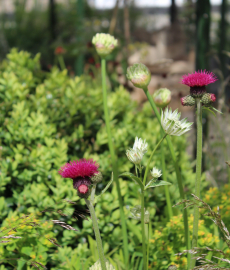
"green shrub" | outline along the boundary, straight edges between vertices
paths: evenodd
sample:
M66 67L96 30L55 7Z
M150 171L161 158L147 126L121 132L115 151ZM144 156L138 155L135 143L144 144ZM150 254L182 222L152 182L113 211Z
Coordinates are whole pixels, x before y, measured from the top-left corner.
M39 54L33 58L26 52L19 52L14 48L1 65L0 84L0 139L1 145L0 212L1 220L11 216L19 216L24 213L35 213L40 212L49 207L53 209L53 213L57 219L59 210L67 212L69 217L60 217L79 230L78 232L68 231L59 228L54 230L54 234L62 248L58 248L58 253L52 256L54 248L49 247L44 251L49 267L56 267L56 259L62 260L65 268L71 258L82 245L86 248L85 242L93 235L93 229L90 221L76 221L70 218L76 206L63 202L64 198L85 205L76 195L75 191L72 187L72 180L61 178L57 172L60 166L69 160L83 158L94 158L99 164L104 176L104 183L97 186L101 190L110 178L112 166L107 144L107 135L103 118L102 95L101 86L97 79L93 80L86 76L70 78L65 70L61 72L55 67L49 73L41 72L39 62ZM144 159L146 163L152 149L160 138L159 126L149 104L145 104L142 109L138 108L136 103L130 100L129 93L121 86L109 95L108 100L112 129L118 160L119 172L134 171L133 165L126 159L125 150L133 145L135 136L141 137L149 143L149 150ZM122 263L120 224L117 195L114 186L97 202L96 211L99 218L99 225L108 257L112 258L117 263ZM120 179L122 194L124 201L129 233L129 247L132 252L137 251L140 245L139 228L135 220L129 220L128 208L139 204L139 190L135 184L127 180ZM183 182L188 195L193 192L195 178L186 150L186 140L184 136L172 138L182 175ZM166 210L165 203L164 188L158 188L157 192L150 190L146 201L153 222L165 220ZM174 184L169 188L173 203L179 202L179 194L175 173L166 142L164 141L168 180ZM151 166L161 167L160 150L158 150L152 162ZM92 254L90 249L78 258L82 261L86 261ZM42 219L51 218L51 212L45 212ZM15 250L20 250L19 241L15 241ZM9 255L3 250L2 257ZM175 211L180 212L179 207ZM39 261L39 255L35 258ZM28 240L29 246L32 241Z

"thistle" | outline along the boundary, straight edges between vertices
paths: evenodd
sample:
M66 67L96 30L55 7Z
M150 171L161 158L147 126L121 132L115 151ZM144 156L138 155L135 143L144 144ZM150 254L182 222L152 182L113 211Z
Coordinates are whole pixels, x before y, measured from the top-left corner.
M215 94L209 93L207 93L203 95L201 99L201 101L202 105L207 106L211 105L212 103L216 101L216 97Z
M158 89L153 95L153 99L157 107L162 108L164 108L170 103L171 99L171 91L166 88L160 88L162 89Z
M140 88L144 89L149 85L151 78L151 74L149 70L144 64L138 63L131 66L127 69L127 73L126 75L129 81L130 80L133 84L134 86Z
M117 47L118 43L117 39L116 39L112 36L109 34L102 33L98 33L93 37L92 42L94 45L98 54L103 58L107 56L112 53L113 50Z
M180 136L190 130L193 123L188 122L186 118L182 120L179 120L181 115L181 113L178 113L178 109L176 109L173 113L171 109L171 107L169 111L167 107L165 111L166 112L162 112L161 117L161 124L166 134L176 136Z
M181 104L184 106L194 106L195 104L195 98L193 96L189 95L186 96L181 98Z

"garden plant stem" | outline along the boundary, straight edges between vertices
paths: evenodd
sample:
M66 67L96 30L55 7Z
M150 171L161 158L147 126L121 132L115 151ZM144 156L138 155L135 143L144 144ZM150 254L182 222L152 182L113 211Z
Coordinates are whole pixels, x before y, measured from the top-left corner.
M102 80L103 100L104 114L107 132L108 138L108 143L111 157L112 161L112 167L114 176L114 180L116 184L117 191L119 202L120 213L121 221L122 232L123 242L124 256L125 260L125 264L128 270L129 251L128 253L128 243L127 230L125 218L121 193L120 186L118 178L117 157L116 157L112 140L112 136L111 133L109 116L107 103L107 99L106 78L106 60L102 58L101 63Z
M85 200L85 201L89 209L92 221L95 234L99 256L99 257L101 264L101 268L102 270L106 270L106 263L103 250L102 242L99 229L98 226L97 220L93 204L93 202L86 199Z
M197 150L196 169L196 175L195 192L195 196L200 197L200 189L201 177L202 157L202 107L201 102L199 98L196 99L197 111ZM199 213L199 209L197 205L194 205L194 214L193 231L192 244L192 248L197 247L198 247L197 243L198 239L198 233ZM190 263L190 269L194 269L196 260L192 259Z
M66 69L65 63L62 55L58 55L58 59L60 66L62 70L62 71Z
M176 156L171 140L169 136L168 135L166 139L168 144L168 145L172 158L173 161L176 174L180 195L181 200L184 200L185 198L183 187L181 174L179 168L177 161ZM183 217L185 234L185 238L186 246L187 250L189 250L191 246L189 235L188 219L187 210L188 209L184 209L183 212ZM155 114L157 118L160 125L161 125L161 118L156 106L151 95L150 94L147 88L145 89L143 89L146 95ZM191 255L192 254L188 253L188 266L190 265ZM163 130L162 128L162 132L165 133Z
M145 224L144 219L145 213L144 196L144 190L142 190L141 193L141 219L142 235L142 244L143 260L143 270L147 270L147 263L146 248L145 235L146 237L145 232Z

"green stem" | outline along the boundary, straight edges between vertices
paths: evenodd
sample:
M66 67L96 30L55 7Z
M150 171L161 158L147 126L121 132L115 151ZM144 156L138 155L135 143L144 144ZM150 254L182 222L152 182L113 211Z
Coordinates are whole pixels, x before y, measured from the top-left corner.
M85 200L85 201L89 209L93 225L95 236L97 244L98 254L99 252L99 257L101 265L101 268L102 270L106 270L106 263L103 250L102 242L99 229L98 226L97 220L93 204L92 202L86 199Z
M142 244L143 260L143 270L147 270L147 263L146 248L145 235L146 237L145 232L145 225L144 218L145 214L144 197L144 191L141 191L141 219L142 235Z
M169 188L168 186L164 186L166 199L168 214L168 219L170 220L172 218L173 214L171 201L170 197ZM161 145L161 158L162 168L162 172L163 180L166 181L167 181L167 175L165 161L164 149L164 145L162 143ZM163 135L161 131L162 137Z
M146 224L148 234L147 239L148 243L147 241L147 268L149 264L149 251L150 243L149 245L150 239L150 227L151 225L150 220L148 224Z
M197 150L196 169L196 176L195 191L195 195L200 198L200 189L201 177L202 157L202 107L200 99L196 98L197 112ZM194 214L193 231L192 244L192 248L197 247L199 246L197 244L198 240L198 233L199 213L199 209L197 205L195 205L194 208ZM192 259L190 265L190 269L193 269L195 266L196 260Z
M58 55L58 58L59 64L62 70L65 70L66 68L64 60L62 55Z
M103 100L104 114L107 132L108 138L108 143L111 157L112 161L112 165L114 177L114 180L116 184L117 191L119 202L120 213L121 219L122 234L125 263L128 270L129 251L128 253L128 243L127 230L124 211L123 207L123 203L121 193L120 186L118 178L117 157L116 157L113 144L112 139L108 109L107 102L106 78L106 60L102 58L101 62L102 82L103 96Z
M166 137L166 138L171 156L173 161L177 179L180 195L181 200L185 200L185 196L183 188L182 179L181 175L177 161L176 156L171 140L169 136ZM184 227L185 233L185 238L186 246L187 250L189 250L191 246L189 234L188 219L187 209L184 209L183 212ZM143 89L146 95L155 114L157 118L160 125L161 125L161 118L156 106L151 95L150 94L147 88L145 89ZM188 252L188 265L190 264L191 256L190 252L189 254ZM165 133L162 128L163 135Z
M155 147L151 154L150 158L149 158L147 166L145 171L143 183L144 185L145 186L147 178L148 172L149 172L149 168L151 161L152 158L155 152L164 139L166 138L167 134L164 134L163 138L161 139Z

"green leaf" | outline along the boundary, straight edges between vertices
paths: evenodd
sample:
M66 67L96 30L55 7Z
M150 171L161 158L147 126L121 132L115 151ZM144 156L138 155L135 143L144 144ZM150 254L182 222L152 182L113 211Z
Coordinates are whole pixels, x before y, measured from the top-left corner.
M216 114L211 110L207 107L204 107L203 105L202 110L206 110L210 112L216 117Z
M171 183L166 181L162 181L156 180L158 181L154 182L151 180L150 181L145 187L145 190L152 187L155 187L167 185L171 185Z
M224 114L222 112L213 107L211 107L212 109L221 114Z
M122 174L118 176L122 177L120 176L125 176L131 179L135 182L140 186L142 190L144 190L144 186L141 180L137 177L131 173L127 172L124 172L126 173L122 173Z
M98 198L103 194L105 193L112 183L113 181L113 173L112 171L111 178L111 179L104 189L102 190L101 194L96 197L97 198Z

